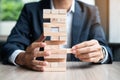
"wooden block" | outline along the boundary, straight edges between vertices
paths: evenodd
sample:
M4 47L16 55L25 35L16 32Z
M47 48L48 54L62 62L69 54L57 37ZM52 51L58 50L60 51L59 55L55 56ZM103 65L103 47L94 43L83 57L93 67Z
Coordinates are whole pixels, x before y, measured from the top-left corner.
M51 50L48 49L49 51L51 51L52 54L65 54L72 53L72 49L70 48L64 49L60 49L61 46L59 46L59 49L54 49L56 50L51 49ZM46 49L46 50L47 50L47 49Z
M51 30L48 26L47 29L45 26L44 31L45 32L49 32Z
M67 36L67 34L63 32L44 32L44 36Z
M59 49L61 47L58 45L46 45L44 49L44 50L48 50Z
M66 50L64 49L57 49L53 50L50 50L52 54L66 54Z
M66 67L66 61L64 62L58 62L58 67Z
M53 54L67 54L67 50L65 49L45 49L51 52Z
M44 29L46 27L50 28L51 27L51 23L43 23L43 24Z
M60 27L59 30L59 32L63 32L67 34L67 32L66 27Z
M60 27L44 27L44 32L57 32L66 33L67 35L66 30L67 29ZM59 39L59 35L57 38L58 39ZM57 37L53 37L55 38ZM56 29L55 30L55 28L56 28ZM58 29L57 30L57 28L58 28ZM52 39L53 39L53 38L52 37Z
M43 71L48 72L62 72L66 71L66 67L64 68L45 68L45 70Z
M50 19L52 15L50 14L43 14L43 19Z
M53 54L65 54L72 53L72 50L70 49L51 49L47 48L49 49L44 49L49 51ZM59 47L60 47L60 46L59 45Z
M45 19L50 18L66 18L66 15L62 15L54 14L43 14L43 18Z
M50 14L50 13L53 14L59 14L57 13L62 14L67 14L67 10L65 9L57 9L53 10L49 9L44 9L43 12L43 14L47 14L45 13Z
M50 14L51 12L51 10L49 9L44 9L43 12L43 14Z
M49 56L45 56L44 59L66 59L67 57L67 55L65 54L52 54Z
M51 10L51 13L54 14L58 14L59 12L59 10L57 9L53 10Z
M58 66L58 62L48 62L49 65L45 66L45 68L57 68Z
M67 49L67 53L72 53L72 49Z
M48 28L55 27L59 27L59 28L63 27L63 29L66 29L66 24L56 23L43 23L43 27L50 27Z
M61 36L60 37L60 41L66 41L67 39L67 37Z
M56 54L52 54L49 56L45 56L44 59L59 59L59 56Z
M64 62L48 62L48 65L44 67L47 68L66 68L66 61Z
M43 60L50 62L65 62L67 60L65 59L57 59L59 58L55 59L49 58L50 59L48 59L47 58Z
M59 32L59 27L51 27L50 32Z
M44 42L48 45L61 45L67 43L64 41L46 41Z
M53 61L49 62L48 60L48 64L51 64L48 66L49 65L45 66L45 71L64 71L66 70L66 60L63 60L62 63L59 59L59 61L57 60L58 61ZM54 70L54 69L55 69L56 70Z
M51 18L50 21L52 23L58 23L65 24L66 22L66 18Z
M59 14L66 14L67 12L67 10L65 9L60 9L59 12Z
M60 37L58 36L51 36L51 41L60 41Z
M65 54L57 54L58 56L58 58L63 59L63 58L67 58L67 55Z
M65 24L66 22L66 18L58 18L57 21L58 23L62 23Z
M49 65L45 66L48 68L48 67L51 68L49 67L54 68L62 68L66 67L66 62L48 62Z
M59 62L51 62L50 64L52 65L49 67L54 68L55 68L59 66L58 63Z
M58 19L56 18L51 18L50 21L52 23L54 23L58 22Z

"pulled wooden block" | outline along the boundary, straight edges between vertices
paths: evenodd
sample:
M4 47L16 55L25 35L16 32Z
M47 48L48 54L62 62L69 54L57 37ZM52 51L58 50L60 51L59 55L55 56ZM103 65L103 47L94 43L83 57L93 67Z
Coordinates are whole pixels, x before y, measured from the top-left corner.
M72 49L70 47L68 50L67 48L67 53L72 53Z

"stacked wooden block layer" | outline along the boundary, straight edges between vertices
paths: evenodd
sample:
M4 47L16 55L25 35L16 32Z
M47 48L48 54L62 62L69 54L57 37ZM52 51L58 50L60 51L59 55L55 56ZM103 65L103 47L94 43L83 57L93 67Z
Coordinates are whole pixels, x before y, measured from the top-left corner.
M47 40L45 41L47 45L44 49L44 50L48 50L51 51L52 54L50 56L46 57L43 58L47 61L48 61L49 65L45 67L45 71L66 71L66 62L67 54L65 54L69 51L71 51L66 49L61 49L61 46L66 44L67 37L66 30L66 15L67 11L63 9L57 9L53 10L49 9L44 9L43 12L43 17L44 21L43 25L44 29L44 36L49 36L50 38L50 40Z

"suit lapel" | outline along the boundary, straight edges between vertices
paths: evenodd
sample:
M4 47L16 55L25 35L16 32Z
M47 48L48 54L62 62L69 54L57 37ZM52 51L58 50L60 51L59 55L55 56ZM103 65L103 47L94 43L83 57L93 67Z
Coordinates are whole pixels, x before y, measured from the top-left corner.
M43 16L43 9L50 9L51 7L51 5L50 0L44 0L40 1L40 8L39 13L40 17L41 21L40 19L41 23L41 27L42 25L41 30L42 30L41 35L43 32L43 21L44 23ZM47 35L46 40L50 40L50 36L49 38Z
M40 3L42 9L50 9L51 7L50 0L44 0L40 1L41 5Z
M75 4L75 11L73 15L72 28L72 34L71 32L72 37L72 41L71 46L75 45L75 44L79 43L79 40L81 33L83 22L83 15L82 8L81 8L79 3L76 1Z

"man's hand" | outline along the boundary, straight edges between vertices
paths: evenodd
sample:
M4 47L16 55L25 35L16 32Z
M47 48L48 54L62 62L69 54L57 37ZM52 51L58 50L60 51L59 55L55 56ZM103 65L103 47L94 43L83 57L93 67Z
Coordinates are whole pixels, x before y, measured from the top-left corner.
M96 63L100 61L100 60L104 58L103 51L102 53L102 48L98 42L97 40L89 40L91 41L86 41L76 45L72 47L72 53L76 56L74 57L78 58L83 61L88 62L92 62Z
M21 53L17 56L16 61L17 64L25 67L30 69L40 71L44 71L44 65L45 67L48 63L45 61L36 60L35 58L38 57L42 57L51 55L50 54L50 52L48 51L39 51L40 46L41 47L45 47L47 45L45 43L41 42L33 42L26 50L25 52Z

